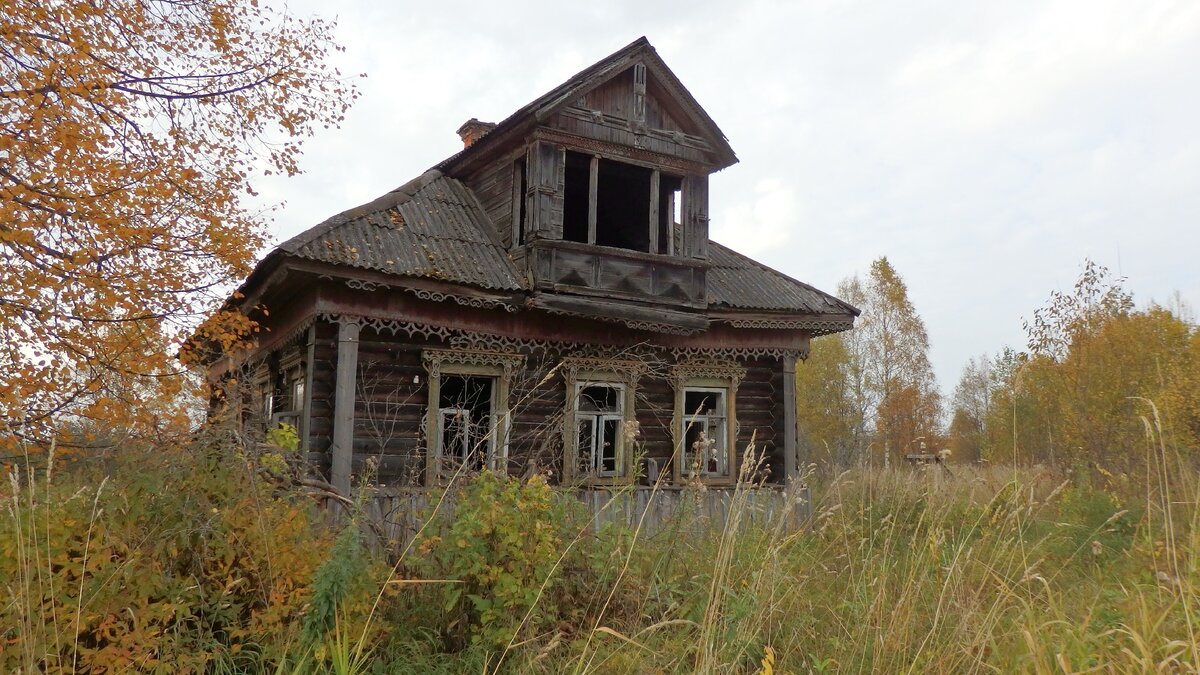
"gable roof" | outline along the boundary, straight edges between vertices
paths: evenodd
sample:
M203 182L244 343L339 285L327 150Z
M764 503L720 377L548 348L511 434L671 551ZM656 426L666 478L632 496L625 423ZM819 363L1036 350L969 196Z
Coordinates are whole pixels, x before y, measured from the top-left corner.
M737 162L737 158L725 135L661 58L644 35L628 45L581 71L560 85L527 104L502 121L473 144L434 167L449 175L473 159L487 154L489 149L514 136L520 135L588 92L624 71L638 61L644 62L650 71L681 104L693 122L703 130L712 144L717 161L717 169L725 168Z
M433 279L504 291L517 291L525 288L524 280L501 245L492 236L493 226L473 193L458 181L432 169L414 180L368 203L337 215L279 245L279 250L300 258L412 277Z

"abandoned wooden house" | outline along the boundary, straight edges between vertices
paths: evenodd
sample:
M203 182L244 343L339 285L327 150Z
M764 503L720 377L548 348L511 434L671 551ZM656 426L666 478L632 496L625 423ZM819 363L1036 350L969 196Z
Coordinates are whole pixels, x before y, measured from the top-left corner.
M735 482L751 437L764 457L757 477L781 485L798 471L793 371L807 353L810 337L850 329L858 312L852 306L709 240L709 175L738 161L724 135L643 37L597 63L494 125L471 119L458 129L465 147L427 172L371 202L343 212L281 244L263 259L242 286L235 305L265 327L252 351L236 363L228 357L210 366L215 381L236 371L252 386L258 422L290 422L298 428L303 450L340 490L348 491L369 462L382 486L435 487L463 471L547 472L555 482L594 489L654 481L674 485L700 480L717 487Z

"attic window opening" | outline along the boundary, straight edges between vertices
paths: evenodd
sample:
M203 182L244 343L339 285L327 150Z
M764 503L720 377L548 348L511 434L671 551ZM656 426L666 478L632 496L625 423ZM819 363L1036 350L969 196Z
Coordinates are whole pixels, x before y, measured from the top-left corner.
M513 194L512 198L513 208L512 219L513 223L512 242L514 246L520 246L526 244L527 195L528 185L526 171L526 161L523 157L514 162L513 171Z
M661 175L659 179L659 189L657 229L658 242L657 253L674 254L674 234L678 230L681 219L682 197L682 187L683 179L677 176Z
M598 166L596 208L596 245L646 252L651 252L649 227L652 169L601 159Z
M567 151L565 155L563 234L563 240L584 243L589 243L590 176L591 166L591 157L582 153Z

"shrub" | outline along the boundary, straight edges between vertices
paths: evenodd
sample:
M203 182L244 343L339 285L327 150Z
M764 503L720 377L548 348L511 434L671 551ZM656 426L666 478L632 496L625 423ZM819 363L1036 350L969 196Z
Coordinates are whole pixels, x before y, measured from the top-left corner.
M0 491L8 506L6 518L0 518L0 577L9 600L0 606L0 671L43 671L120 672L134 669L200 673L219 661L253 669L280 657L302 614L313 575L328 544L328 535L310 519L310 504L279 498L235 457L226 441L205 435L193 447L131 448L117 452L104 477L85 465L53 473L53 459L46 470L13 472Z
M503 649L513 641L552 622L570 608L570 600L563 595L565 569L581 572L586 568L582 551L578 546L580 503L550 487L540 474L525 481L487 471L468 481L453 499L453 507L434 519L430 534L418 541L419 558L412 563L412 570L427 579L440 580L438 599L446 615L444 634L450 647L461 647L468 638L474 645L492 649Z

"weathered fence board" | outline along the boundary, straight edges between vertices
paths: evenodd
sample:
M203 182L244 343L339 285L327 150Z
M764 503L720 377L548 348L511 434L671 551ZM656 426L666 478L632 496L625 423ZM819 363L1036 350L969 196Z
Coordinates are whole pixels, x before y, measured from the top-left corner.
M708 487L702 490L673 487L638 487L612 489L594 488L578 490L576 495L591 514L592 528L619 525L635 528L648 537L683 524L692 528L722 530L733 520L734 525L778 525L786 529L797 528L812 516L809 488L760 487L756 488ZM441 503L432 503L431 499L441 494L418 488L384 488L371 497L366 505L365 514L373 531L382 536L393 550L401 550L411 542L425 525L434 508L441 512L452 512L453 502L450 496L440 497ZM345 508L331 503L327 509L334 519L342 517Z

